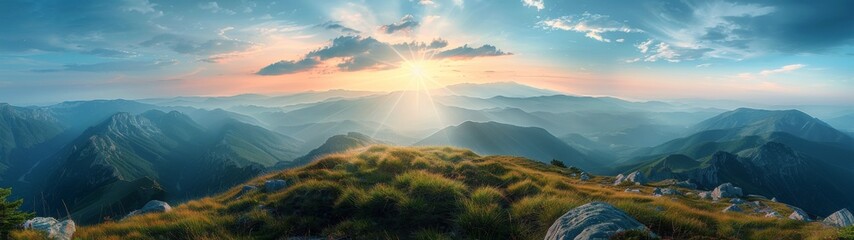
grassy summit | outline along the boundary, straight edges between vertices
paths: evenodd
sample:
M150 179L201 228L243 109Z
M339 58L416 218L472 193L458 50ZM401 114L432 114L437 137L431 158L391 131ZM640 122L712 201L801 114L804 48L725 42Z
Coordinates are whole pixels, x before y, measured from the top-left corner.
M580 172L571 168L561 168L517 157L497 156L480 157L468 150L432 147L411 148L376 145L318 159L304 167L274 173L254 179L247 184L260 185L267 179L286 179L295 183L282 191L267 193L261 188L235 199L242 186L237 186L220 195L188 202L167 213L137 216L121 221L81 227L74 237L85 239L273 239L307 236L320 236L335 239L346 237L357 239L541 239L555 220L570 209L592 201L605 201L625 211L662 237L680 239L703 236L715 238L758 239L820 239L835 238L838 230L815 223L806 223L792 220L767 218L751 213L721 213L728 203L715 203L692 196L651 197L652 186L638 186L642 193L624 192L625 186L612 187L613 177L594 177L585 183L572 175ZM792 212L782 204L761 200L785 216ZM16 232L16 237L29 238L37 236L30 232Z

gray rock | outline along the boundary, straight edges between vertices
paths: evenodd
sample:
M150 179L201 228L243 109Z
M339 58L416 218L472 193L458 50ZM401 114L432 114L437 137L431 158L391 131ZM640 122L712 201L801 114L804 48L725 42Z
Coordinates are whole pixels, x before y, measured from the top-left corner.
M661 189L656 187L656 188L653 189L652 194L655 196L660 196L662 195L662 191Z
M47 233L48 239L57 240L71 240L73 235L76 230L76 223L72 220L66 220L59 222L55 219L51 217L37 217L26 221L22 226L26 229L31 229L42 232Z
M712 197L712 193L708 191L702 191L704 192L699 192L698 195L701 199L705 199L709 200L713 199Z
M244 185L240 191L232 198L237 199L248 193L257 189L257 187L250 185Z
M685 188L692 189L696 189L697 187L697 185L691 182L689 181L691 180L684 180L686 181L682 181L675 183L675 186Z
M578 207L569 211L554 222L548 231L545 240L571 240L606 239L615 234L625 231L632 230L640 230L649 231L648 228L630 216L618 209L604 202L593 202ZM656 237L651 231L650 236Z
M289 186L290 185L288 181L280 179L275 179L273 180L269 180L265 181L264 188L266 192L275 192L283 189Z
M580 180L582 181L586 181L590 180L590 176L585 172L582 172L580 175Z
M663 195L682 195L682 192L679 191L675 189L671 188L664 188L660 190Z
M715 188L712 192L712 197L714 200L718 200L722 198L728 198L739 197L743 196L743 193L741 188L737 187L730 183L724 183Z
M729 202L735 204L742 204L746 202L746 201L740 198L734 198L729 201Z
M778 218L782 217L778 212L771 210L772 211L768 211L768 213L764 216L767 218Z
M741 212L743 211L738 205L734 204L733 204L722 210L722 212Z
M775 197L774 196L771 200L771 201L776 202L778 202L777 198Z
M168 212L172 210L171 206L167 203L162 201L156 200L151 200L144 205L141 209L135 210L126 215L123 219L137 215L141 215L149 213L153 213Z
M639 193L641 192L640 189L636 189L628 188L623 191L625 192Z
M847 209L843 208L824 219L824 223L834 226L839 227L846 227L854 225L854 215Z
M631 182L633 183L642 185L647 183L647 181L645 177L640 172L636 171L627 175L619 174L616 179L614 183L614 185L618 185L623 183L624 182Z
M794 211L787 217L790 219L804 221L811 221L808 214L806 212L799 208L792 206L788 206Z

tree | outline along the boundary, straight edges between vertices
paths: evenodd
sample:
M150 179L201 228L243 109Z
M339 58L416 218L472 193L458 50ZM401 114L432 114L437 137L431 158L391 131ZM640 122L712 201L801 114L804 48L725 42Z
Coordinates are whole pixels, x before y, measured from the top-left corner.
M554 159L551 161L551 165L562 168L567 168L567 166L561 161Z
M26 220L33 217L33 213L26 213L19 211L19 209L24 201L21 199L9 202L7 198L11 195L11 188L0 188L0 239L9 239L9 235L12 230L19 227Z

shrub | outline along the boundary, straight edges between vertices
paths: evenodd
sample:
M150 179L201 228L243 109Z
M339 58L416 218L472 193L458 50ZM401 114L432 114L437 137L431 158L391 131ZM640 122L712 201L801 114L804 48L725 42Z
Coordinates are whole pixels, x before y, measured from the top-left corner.
M556 159L552 159L554 160L551 160L550 164L557 167L562 168L567 168L567 166L561 161Z

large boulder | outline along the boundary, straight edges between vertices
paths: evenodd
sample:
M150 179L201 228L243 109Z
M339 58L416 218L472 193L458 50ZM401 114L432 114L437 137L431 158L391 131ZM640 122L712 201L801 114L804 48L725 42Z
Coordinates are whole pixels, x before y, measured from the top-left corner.
M824 223L834 226L841 227L846 227L854 225L854 215L847 209L841 209L824 219Z
M702 199L710 200L714 199L712 197L712 193L709 191L698 192L698 197Z
M741 188L737 187L730 183L724 183L715 188L712 192L712 197L714 200L718 200L722 198L727 198L742 197L743 193Z
M614 185L619 185L625 182L631 182L633 183L642 185L647 183L647 179L640 172L636 171L627 175L619 174L616 178Z
M590 176L585 172L582 172L580 175L580 180L582 181L586 181L590 180Z
M275 192L283 189L289 186L290 185L288 181L280 179L275 179L273 180L269 180L265 181L264 186L264 190L269 193L270 192Z
M43 232L47 234L48 239L57 240L71 240L73 235L76 230L76 223L72 220L57 221L56 219L49 217L37 217L26 221L23 226L26 229L32 229L38 231Z
M172 210L171 206L167 203L162 201L156 200L151 200L144 205L141 209L135 210L126 215L125 218L132 217L132 216L141 215L149 213L155 213L168 212Z
M607 239L615 234L626 231L633 230L640 230L649 232L650 236L655 237L655 234L651 233L648 228L624 212L604 202L592 202L572 209L555 221L548 231L545 240L570 240Z
M723 212L741 212L743 211L739 206L735 204L732 204L726 208L721 211Z

